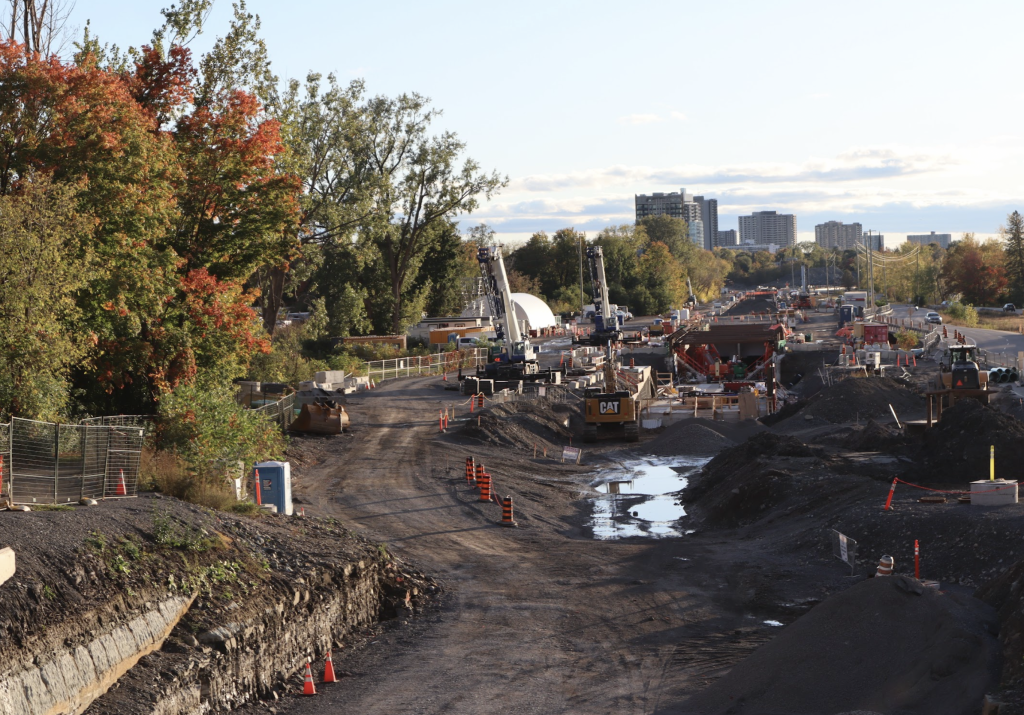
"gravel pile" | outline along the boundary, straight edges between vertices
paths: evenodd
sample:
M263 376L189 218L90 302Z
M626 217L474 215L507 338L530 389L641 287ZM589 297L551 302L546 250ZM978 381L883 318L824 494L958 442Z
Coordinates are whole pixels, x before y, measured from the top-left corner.
M906 441L896 429L880 425L873 420L869 420L865 426L851 429L840 443L845 449L857 452L890 452L895 451L906 445Z
M997 620L993 609L972 596L926 589L913 579L898 577L866 580L824 601L730 670L728 674L683 704L681 712L696 715L759 715L763 713L814 714L863 710L881 713L977 713L984 696L997 682L999 646L993 635Z
M568 445L575 435L572 427L582 419L579 406L568 403L553 404L542 401L524 401L496 405L484 409L471 416L456 429L448 428L456 441L477 443L531 450L535 444L541 448Z
M926 404L924 398L906 387L903 383L891 378L872 378L849 378L819 391L804 402L802 408L789 419L802 420L809 416L835 424L891 417L890 403L901 420L925 416Z

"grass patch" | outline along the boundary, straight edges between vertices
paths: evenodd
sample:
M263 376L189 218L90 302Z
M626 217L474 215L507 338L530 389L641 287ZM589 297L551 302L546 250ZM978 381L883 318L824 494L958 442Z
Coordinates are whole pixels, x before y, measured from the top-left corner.
M31 509L34 511L63 512L74 511L74 506L63 504L41 504L39 505L31 505Z
M221 543L219 539L205 535L199 530L178 521L165 514L156 513L154 517L154 539L161 546L198 553L218 548Z
M234 513L247 516L257 516L261 515L263 511L260 506L252 502L238 501L231 505L228 510Z

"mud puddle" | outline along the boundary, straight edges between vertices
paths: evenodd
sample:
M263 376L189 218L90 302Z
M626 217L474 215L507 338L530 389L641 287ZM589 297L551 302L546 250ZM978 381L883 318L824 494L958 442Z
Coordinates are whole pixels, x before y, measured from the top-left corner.
M626 461L614 467L601 470L591 484L599 494L590 499L592 513L587 525L591 528L595 539L605 540L635 537L663 538L681 536L690 532L678 523L685 514L685 508L674 494L687 485L689 475L702 468L710 458L673 457L664 459L652 458Z

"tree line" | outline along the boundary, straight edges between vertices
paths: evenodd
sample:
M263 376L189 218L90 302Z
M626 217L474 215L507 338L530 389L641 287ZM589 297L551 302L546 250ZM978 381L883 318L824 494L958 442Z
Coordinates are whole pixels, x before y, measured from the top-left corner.
M63 28L47 2L10 0L16 21L0 25L0 281L0 414L60 420L77 414L149 413L161 397L184 385L214 388L247 375L257 357L267 355L284 305L311 307L321 334L399 333L450 288L464 249L455 222L507 182L465 156L465 146L454 133L433 130L440 113L421 95L371 96L361 81L344 84L316 73L282 84L274 74L257 18L238 0L229 26L206 53L195 57L188 45L205 27L213 0L188 0L168 9L148 42L126 51L100 41L87 25L67 58L48 53Z

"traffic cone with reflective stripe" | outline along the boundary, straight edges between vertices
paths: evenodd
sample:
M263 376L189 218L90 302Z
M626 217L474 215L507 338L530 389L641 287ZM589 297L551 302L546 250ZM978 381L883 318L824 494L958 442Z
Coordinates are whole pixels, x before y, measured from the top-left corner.
M330 651L328 651L325 666L325 670L323 678L323 683L332 683L337 682L333 666L332 656Z
M303 695L310 696L317 694L313 681L311 671L311 665L307 662L305 667Z
M120 470L120 475L116 490L116 496L127 496L127 492L126 485L123 472L123 469Z

